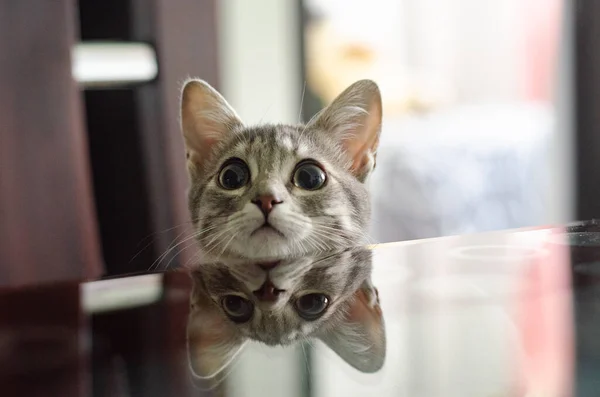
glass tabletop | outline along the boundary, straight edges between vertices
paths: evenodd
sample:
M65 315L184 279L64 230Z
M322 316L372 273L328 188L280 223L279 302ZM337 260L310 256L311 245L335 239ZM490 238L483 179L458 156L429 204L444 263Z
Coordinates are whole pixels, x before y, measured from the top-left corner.
M0 387L3 396L309 396L320 397L341 396L596 396L600 387L600 337L600 222L590 221L559 227L548 227L376 245L272 262L203 263L186 269L91 281L78 281L0 290Z

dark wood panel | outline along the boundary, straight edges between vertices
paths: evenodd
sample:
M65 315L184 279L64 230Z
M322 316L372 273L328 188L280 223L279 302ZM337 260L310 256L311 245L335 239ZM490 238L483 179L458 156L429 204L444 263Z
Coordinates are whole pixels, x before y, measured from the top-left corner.
M168 376L171 389L179 396L186 397L200 397L214 395L211 393L200 393L193 384L187 354L187 321L189 313L192 284L190 275L184 271L165 273L163 280L165 291L163 306L166 322L165 333L167 346L169 367Z
M160 301L148 305L109 312L97 313L92 316L94 377L93 382L95 397L113 396L118 397L126 395L114 388L119 384L113 380L120 377L132 395L147 396L166 396L197 397L213 395L196 389L191 380L186 350L186 331L191 281L189 275L182 271L166 272L163 280L164 292ZM120 369L115 363L121 363Z
M122 89L101 90L86 92L87 126L90 133L90 147L103 248L108 273L112 275L145 270L178 238L183 238L191 233L186 202L187 177L184 165L183 146L178 124L179 104L179 90L184 79L191 75L201 77L218 86L216 0L108 0L101 2L106 8L100 10L96 0L80 0L81 32L86 40L115 39L150 43L154 46L158 57L159 75L156 80ZM194 248L181 254L176 250L155 264L157 268L174 267L190 260Z
M102 249L108 275L114 275L147 270L160 253L154 241L156 237L150 205L153 199L149 186L160 185L160 179L150 173L152 161L145 149L146 133L140 124L138 112L138 83L118 87L85 90L86 128L88 133L96 207L98 215ZM79 19L81 36L84 41L106 40L113 41L133 41L131 0L108 0L101 2L93 0L79 0Z
M189 215L186 203L186 195L188 180L184 165L184 152L179 125L179 91L184 80L191 76L199 77L218 87L219 79L218 66L217 7L216 0L152 0L150 8L147 0L132 0L133 27L132 32L134 39L151 42L156 45L159 67L159 77L155 84L144 86L138 90L140 122L145 134L146 153L150 156L149 171L153 176L152 195L155 199L151 206L156 231L176 227L168 233L161 233L156 241L162 253L177 236L185 236L190 234ZM191 259L192 250L182 252L175 262L179 264L185 263Z
M87 343L83 343L89 329L80 308L79 284L58 283L39 287L0 290L0 335L2 335L2 353L0 357L0 388L3 396L60 397L89 396L90 384L89 369L90 357Z
M146 157L141 144L143 137L135 110L137 98L133 89L112 89L110 90L93 90L85 92L87 126L96 204L96 209L99 219L103 253L106 264L107 273L113 275L147 270L158 255L154 242L149 205L151 198L148 185L154 182L146 177Z
M34 0L0 0L0 117L0 285L29 283L86 277L97 274L101 268L95 217L93 209L85 135L83 130L80 97L71 75L71 49L75 39L75 2L71 0L38 1Z

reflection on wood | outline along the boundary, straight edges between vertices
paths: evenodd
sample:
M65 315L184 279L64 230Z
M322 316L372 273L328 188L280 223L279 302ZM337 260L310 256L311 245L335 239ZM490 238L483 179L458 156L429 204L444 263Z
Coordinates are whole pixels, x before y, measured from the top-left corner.
M32 287L0 290L0 388L3 396L67 397L86 396L89 389L89 364L88 345L84 343L86 327L80 311L79 285L62 283L41 287Z

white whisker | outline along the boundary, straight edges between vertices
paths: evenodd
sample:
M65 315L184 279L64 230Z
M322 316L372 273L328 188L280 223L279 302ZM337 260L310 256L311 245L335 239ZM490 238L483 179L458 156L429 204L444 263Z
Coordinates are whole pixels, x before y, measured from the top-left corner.
M185 238L181 241L174 245L172 245L181 235L186 232L182 233L176 237L170 245L170 247L153 262L149 268L149 270L153 270L154 268L159 266L161 261L165 259L167 255L168 255L175 249L181 245L189 241L197 238L203 234L212 230L218 226L212 226L212 227L192 233L191 235Z
M306 81L305 79L303 86L303 87L300 104L300 108L298 116L298 123L300 123L302 119L303 107L303 103L305 95L306 87Z

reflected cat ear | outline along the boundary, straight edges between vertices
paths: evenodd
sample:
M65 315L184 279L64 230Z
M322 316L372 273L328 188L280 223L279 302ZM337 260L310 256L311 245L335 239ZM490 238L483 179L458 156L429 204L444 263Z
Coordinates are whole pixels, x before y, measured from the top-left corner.
M184 83L181 98L181 126L186 148L186 155L188 162L188 168L192 171L198 167L202 168L203 162L210 157L216 145L237 128L243 124L234 110L216 90L203 80L191 79Z
M212 388L217 386L227 375L234 359L241 351L245 341L237 333L234 327L222 314L205 292L202 286L202 282L194 275L194 285L192 293L190 314L188 319L187 336L188 357L189 363L195 379L204 388Z
M351 366L362 372L373 373L379 370L384 364L386 352L386 345L385 328L381 309L379 303L377 291L368 280L355 292L343 322L319 337L339 356Z
M318 131L323 131L335 139L347 156L350 170L359 180L364 182L375 166L376 155L382 123L382 105L380 91L376 83L370 80L360 80L349 87L336 98L329 106L324 109L309 122L307 128L314 128Z

